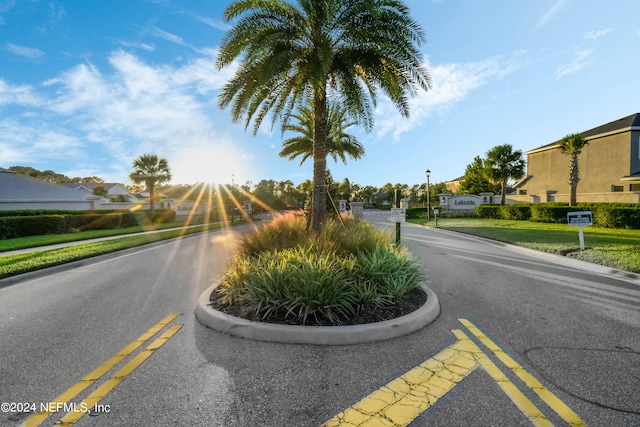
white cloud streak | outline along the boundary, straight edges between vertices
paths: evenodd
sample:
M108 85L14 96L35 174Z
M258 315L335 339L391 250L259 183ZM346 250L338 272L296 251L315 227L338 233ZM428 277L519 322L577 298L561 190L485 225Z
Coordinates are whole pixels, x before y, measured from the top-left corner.
M585 39L596 39L601 37L607 34L613 30L611 29L606 29L602 30L597 30L587 32L584 36Z
M31 48L17 45L10 43L5 44L5 49L12 54L18 56L24 57L29 59L36 60L44 56L45 52L41 50L36 48Z
M593 64L593 60L591 57L593 50L586 49L588 50L576 50L574 53L574 57L571 63L559 66L556 71L556 79L558 80L568 75L578 72L587 67Z
M565 0L558 0L548 9L542 17L536 24L533 29L533 32L535 32L546 25L558 12L562 6Z
M420 92L418 96L410 100L410 119L403 118L396 110L394 105L387 99L379 103L375 111L377 136L382 137L389 133L393 135L394 142L398 142L401 134L419 126L436 111L440 111L462 101L478 88L489 83L493 80L502 78L516 70L519 66L515 58L520 56L523 52L516 52L512 58L497 56L479 62L458 64L444 64L430 68L433 82L433 89L427 92Z

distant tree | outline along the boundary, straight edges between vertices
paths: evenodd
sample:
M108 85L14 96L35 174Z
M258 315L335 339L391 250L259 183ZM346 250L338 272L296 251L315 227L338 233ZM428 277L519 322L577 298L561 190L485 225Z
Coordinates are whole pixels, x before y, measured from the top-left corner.
M577 188L579 180L579 156L583 149L589 142L579 133L567 134L559 143L558 143L563 154L566 154L570 156L568 185L570 185L570 206L575 206L577 201Z
M357 124L357 121L349 120L347 108L336 105L330 105L326 122L326 146L327 154L337 163L339 158L346 166L346 155L355 160L359 159L364 155L365 149L355 136L346 133L346 129ZM283 147L279 154L280 157L285 157L292 160L301 155L301 165L309 158L313 158L314 142L314 133L315 125L313 112L307 105L291 116L297 123L285 123L282 127L283 133L288 130L299 134L282 142Z
M513 151L513 147L509 144L504 144L492 148L487 153L487 157L485 161L485 173L490 180L501 185L501 205L504 205L506 200L506 190L509 179L519 179L524 176L525 168L525 163L520 150Z
M154 201L156 186L170 181L172 177L168 162L165 158L160 158L154 154L143 154L132 162L133 172L128 176L134 184L144 184L149 195L151 215L154 211Z
M478 194L482 192L494 192L496 189L496 185L486 176L484 161L480 156L476 156L471 164L467 165L464 177L460 182L459 193L462 194Z
M93 190L93 194L97 196L103 197L107 195L108 193L107 189L103 186L96 186Z
M70 182L71 179L65 175L57 173L51 170L40 171L40 170L31 167L21 166L10 166L9 170L16 173L33 177L49 182L56 183L61 183Z
M95 176L90 176L88 177L76 177L72 178L69 182L82 183L104 183L104 181L102 178Z

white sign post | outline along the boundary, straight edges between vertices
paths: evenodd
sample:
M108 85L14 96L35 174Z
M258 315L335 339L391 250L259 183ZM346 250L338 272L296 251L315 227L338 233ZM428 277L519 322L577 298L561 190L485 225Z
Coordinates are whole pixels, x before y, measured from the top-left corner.
M392 222L399 223L406 222L406 209L404 208L391 208L391 212L390 221Z
M585 250L584 241L583 226L592 226L592 213L589 211L578 211L576 212L568 212L567 214L568 226L577 226L579 231L579 236L580 248L583 252Z

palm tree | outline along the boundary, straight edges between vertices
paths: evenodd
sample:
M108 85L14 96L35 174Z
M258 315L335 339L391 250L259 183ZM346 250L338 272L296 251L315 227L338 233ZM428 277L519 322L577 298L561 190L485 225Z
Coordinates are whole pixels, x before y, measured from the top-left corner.
M133 161L133 172L128 176L134 184L144 184L149 195L151 216L153 216L154 210L154 194L156 186L170 181L172 177L168 162L165 158L158 158L158 156L153 154L144 154Z
M509 144L503 144L495 147L488 151L485 161L485 171L489 179L501 185L501 205L504 205L506 200L506 190L508 179L519 179L524 176L525 168L525 162L522 156L522 150L513 151L513 147Z
M578 157L582 150L588 143L588 142L583 136L577 133L567 135L562 139L558 143L562 152L570 156L569 173L568 183L571 189L570 196L570 206L575 206L577 201L577 187L579 180L579 162Z
M345 132L347 128L358 123L348 119L346 108L335 105L331 105L328 112L327 125L326 150L328 155L337 163L339 158L346 166L346 154L356 161L364 155L364 146L358 141L356 137ZM308 106L300 109L298 113L291 115L298 123L287 123L283 125L283 131L296 131L299 135L283 141L283 149L279 152L279 157L287 157L290 161L301 155L301 166L309 157L313 157L313 151L314 119L312 110Z
M257 132L264 118L271 112L273 125L279 118L286 125L295 109L309 101L314 118L312 231L317 232L326 217L326 197L327 115L329 98L334 97L369 132L373 125L373 109L376 104L378 93L381 89L406 118L409 114L409 102L407 94L415 94L419 88L426 90L431 86L429 74L422 63L418 48L426 39L419 24L409 16L408 8L399 0L298 0L295 5L283 0L237 0L225 9L224 16L227 22L237 19L235 26L224 36L216 64L218 69L229 66L241 55L240 64L233 78L225 85L218 98L220 107L225 108L232 104L232 118L234 122L244 121L246 129L253 120L253 134Z

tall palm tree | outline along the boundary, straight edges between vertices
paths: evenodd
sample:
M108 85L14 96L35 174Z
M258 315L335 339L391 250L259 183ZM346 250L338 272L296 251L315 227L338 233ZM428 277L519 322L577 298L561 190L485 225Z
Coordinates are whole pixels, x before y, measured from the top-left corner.
M561 152L570 156L569 173L568 183L570 186L570 206L575 206L577 201L577 187L579 180L579 162L578 158L583 149L589 142L579 133L567 134L563 139L558 142Z
M156 186L170 181L172 177L168 162L165 158L160 158L154 154L144 154L133 161L133 172L128 176L134 184L144 184L149 195L151 216L153 216L154 210L154 195Z
M506 191L508 180L513 179L518 180L524 176L525 168L525 162L522 156L522 150L513 151L513 147L509 144L505 144L494 147L487 152L487 157L485 160L485 171L489 179L501 185L501 205L504 205L506 201Z
M403 116L409 116L409 95L431 87L430 77L422 62L418 48L426 38L418 23L409 16L409 10L401 0L297 0L296 5L284 0L237 0L225 9L224 16L227 22L238 19L223 39L216 64L218 69L229 66L241 55L240 64L233 78L225 85L218 98L220 107L224 108L232 104L232 118L234 122L244 121L246 129L253 120L254 135L266 116L271 112L273 125L278 119L287 124L293 111L310 100L314 118L312 231L317 231L326 218L326 181L327 130L326 125L329 97L334 96L368 132L373 127L373 112L380 89L394 103Z
M365 150L363 145L358 141L356 137L345 132L348 127L355 125L357 121L349 120L346 108L335 105L330 105L327 120L326 152L337 163L339 158L346 166L346 155L355 160L360 159L364 154ZM310 107L306 106L300 109L298 113L292 114L291 117L297 120L297 123L287 123L283 125L283 131L292 131L299 134L282 142L283 147L279 154L280 157L287 157L290 161L301 155L301 166L309 157L313 157L313 150L314 120L313 113Z

